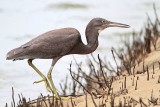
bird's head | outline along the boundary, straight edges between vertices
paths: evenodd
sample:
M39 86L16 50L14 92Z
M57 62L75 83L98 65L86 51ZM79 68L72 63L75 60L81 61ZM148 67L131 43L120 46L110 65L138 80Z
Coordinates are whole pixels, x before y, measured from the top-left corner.
M102 18L95 18L91 20L88 25L92 27L98 31L99 32L105 29L105 28L112 27L116 27L129 28L130 26L126 24L119 23L115 22L112 22Z

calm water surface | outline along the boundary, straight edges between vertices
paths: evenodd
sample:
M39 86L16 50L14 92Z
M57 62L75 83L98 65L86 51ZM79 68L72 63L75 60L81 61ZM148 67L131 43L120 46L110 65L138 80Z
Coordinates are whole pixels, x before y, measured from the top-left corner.
M17 94L21 93L28 98L35 99L41 92L45 95L49 94L45 89L44 83L38 84L33 84L34 81L41 79L27 64L27 60L19 61L6 61L5 58L7 52L13 48L19 46L33 38L45 32L56 28L69 27L75 27L81 32L84 43L86 43L84 32L87 24L92 18L97 17L102 17L112 21L116 21L128 24L132 27L128 29L110 28L104 31L100 34L99 41L99 46L97 50L93 53L95 56L99 53L102 56L106 55L107 60L113 63L110 50L112 46L118 48L121 44L121 36L125 33L130 33L134 30L138 32L143 25L146 19L146 12L150 15L153 20L154 18L153 7L153 3L155 3L157 8L157 13L160 13L160 0L117 0L101 0L97 1L89 0L83 0L79 1L71 0L54 0L56 1L50 0L0 0L0 60L0 106L4 106L6 102L11 102L11 87L14 87L16 98L17 100ZM57 89L60 89L59 84L65 77L68 73L69 63L74 60L72 55L71 55L63 58L59 60L54 69L53 78L55 82ZM46 75L51 63L51 60L35 60L34 62L41 71ZM84 56L75 55L76 59L80 62L81 61L85 61L86 57Z

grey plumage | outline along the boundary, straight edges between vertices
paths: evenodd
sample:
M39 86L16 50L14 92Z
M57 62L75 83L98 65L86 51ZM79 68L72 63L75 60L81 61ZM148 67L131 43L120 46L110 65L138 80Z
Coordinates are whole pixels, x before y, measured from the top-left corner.
M15 49L14 49L7 53L7 60L11 60L28 59L34 59L38 58L45 59L52 59L59 56L62 56L70 54L87 54L93 52L98 46L98 39L99 31L104 29L108 27L129 27L128 25L124 24L117 23L108 21L102 18L93 18L89 23L86 28L86 32L85 32L88 44L87 45L83 44L79 31L74 28L63 28L50 31L47 32L33 39L27 43Z
M53 58L59 56L63 56L69 53L73 48L81 39L79 32L76 29L72 28L61 28L63 29L58 29L47 32L35 38L23 45L17 48L10 51L7 55L7 59L12 59L16 60L21 59L32 59L39 58L46 59Z

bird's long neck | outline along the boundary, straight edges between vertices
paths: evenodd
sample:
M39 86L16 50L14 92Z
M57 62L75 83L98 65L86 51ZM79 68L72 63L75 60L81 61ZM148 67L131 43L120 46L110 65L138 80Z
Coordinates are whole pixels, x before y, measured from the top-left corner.
M79 39L80 41L79 42L75 48L74 47L70 53L71 54L87 54L91 53L96 50L96 49L98 46L98 34L99 36L98 30L94 29L94 27L93 27L89 25L86 27L85 35L86 33L87 45L85 45L82 41L80 37Z
M86 28L85 35L86 33L87 45L83 44L81 48L82 52L81 50L81 54L88 54L94 51L95 51L98 46L98 36L99 34L97 30L92 27L88 25Z
M97 30L95 29L91 29L90 25L89 27L88 25L85 32L86 35L87 43L86 47L87 45L88 50L93 51L97 48L98 44L98 36L99 34Z

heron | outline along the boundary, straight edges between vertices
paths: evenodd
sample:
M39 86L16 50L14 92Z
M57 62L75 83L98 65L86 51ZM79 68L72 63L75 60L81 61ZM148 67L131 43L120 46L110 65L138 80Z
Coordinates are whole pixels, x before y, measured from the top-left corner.
M61 58L66 55L75 54L88 54L94 52L97 48L99 43L98 41L99 33L106 28L111 27L116 27L129 28L130 26L126 24L119 23L106 20L107 19L96 17L98 18L94 18L87 24L85 32L87 43L88 44L84 44L82 41L80 32L76 29L71 27L65 28L55 29L42 34L34 38L30 41L24 44L19 47L12 50L7 53L6 58L8 60L19 60L28 59L28 64L40 75L42 79L38 81L33 82L36 83L44 82L47 90L53 93L56 98L60 98L60 97L56 89L52 79L52 74L53 68L57 61ZM40 70L31 62L35 59L52 59L52 63L46 77Z

